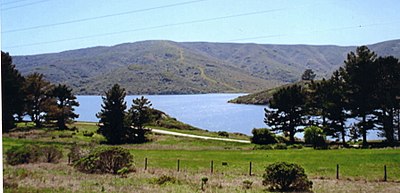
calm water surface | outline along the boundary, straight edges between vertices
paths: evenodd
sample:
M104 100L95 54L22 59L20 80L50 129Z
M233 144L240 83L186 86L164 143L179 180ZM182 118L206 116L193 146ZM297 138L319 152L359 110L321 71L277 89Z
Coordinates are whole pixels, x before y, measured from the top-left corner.
M154 108L158 109L181 121L200 128L212 131L219 131L238 132L247 134L251 134L251 129L265 127L263 122L265 106L247 105L231 104L226 102L229 100L245 94L200 94L198 95L145 95L152 103ZM95 115L100 111L102 102L101 96L77 96L80 105L75 111L80 115L77 121L88 121L97 122L98 120ZM126 96L127 105L129 109L133 99L142 96L140 95Z
M223 131L244 133L250 135L253 128L265 128L266 126L263 121L264 117L264 108L267 106L232 104L226 102L229 100L245 94L199 94L197 95L145 95L145 97L149 99L153 105L153 108L158 109L183 122L199 128L214 131ZM95 115L100 111L102 102L101 96L77 96L80 105L75 111L80 115L77 121L86 121L97 122L98 120ZM127 107L130 108L133 99L140 97L142 95L132 95L126 97ZM370 131L368 135L368 139L379 139L377 135L377 131ZM299 133L295 136L302 138L302 134ZM355 121L348 121L349 124Z

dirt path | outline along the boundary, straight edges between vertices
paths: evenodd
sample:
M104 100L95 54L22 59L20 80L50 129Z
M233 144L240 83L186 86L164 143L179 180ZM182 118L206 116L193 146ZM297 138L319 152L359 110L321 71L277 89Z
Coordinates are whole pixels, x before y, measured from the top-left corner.
M171 135L178 136L194 138L196 138L208 140L214 140L227 141L231 142L246 143L250 143L250 141L244 140L235 139L221 138L213 137L203 136L188 134L181 133L169 131L162 130L156 129L151 129L151 131L155 133Z

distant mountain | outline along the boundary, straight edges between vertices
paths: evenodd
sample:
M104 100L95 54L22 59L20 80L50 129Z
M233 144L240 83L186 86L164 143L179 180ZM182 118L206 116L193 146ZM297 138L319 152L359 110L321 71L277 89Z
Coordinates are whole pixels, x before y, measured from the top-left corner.
M124 87L129 94L181 94L227 92L253 92L263 90L287 83L297 81L304 70L310 68L320 77L326 77L342 65L348 52L354 51L356 47L300 45L275 45L251 44L192 42L183 42L161 41L146 41L131 43L127 43L109 47L97 47L74 50L57 53L23 56L13 56L13 60L17 67L24 75L35 72L43 73L47 79L54 83L64 83L70 85L77 94L101 94L117 82ZM394 40L370 45L369 47L380 55L392 55L400 58L400 40Z

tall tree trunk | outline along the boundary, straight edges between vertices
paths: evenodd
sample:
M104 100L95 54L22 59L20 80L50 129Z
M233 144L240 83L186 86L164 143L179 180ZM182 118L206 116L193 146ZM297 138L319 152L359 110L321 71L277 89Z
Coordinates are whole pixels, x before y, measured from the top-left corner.
M346 145L345 134L346 133L344 127L344 123L341 123L341 130L342 144L344 147Z
M387 141L390 145L393 145L394 141L394 130L393 119L394 114L393 109L389 109L386 113L386 111L383 111L383 127Z
M367 142L367 130L366 119L366 115L362 115L362 138L363 142L362 143L363 147L367 147L368 143Z

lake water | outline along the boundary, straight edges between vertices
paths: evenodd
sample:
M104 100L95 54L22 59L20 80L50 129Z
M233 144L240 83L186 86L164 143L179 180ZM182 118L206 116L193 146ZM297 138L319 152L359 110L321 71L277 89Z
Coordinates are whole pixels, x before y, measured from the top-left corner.
M263 121L264 117L264 108L267 106L253 105L232 104L227 102L229 100L245 94L199 94L197 95L143 95L150 100L153 105L153 108L158 109L183 122L199 128L214 131L223 131L244 133L245 134L250 135L253 128L265 128L266 126ZM78 121L86 121L97 122L98 120L95 115L100 111L102 102L101 96L77 96L80 106L76 108L76 111L79 115ZM133 99L140 97L142 95L132 95L126 97L127 107L130 108ZM368 136L368 139L378 139L376 131L371 131ZM302 134L298 133L296 137L302 137Z
M219 131L238 132L247 134L251 134L251 129L265 127L263 120L264 116L264 110L265 106L247 105L243 105L227 103L228 99L229 100L245 94L200 94L198 95L145 95L145 97L149 99L153 105L153 108L158 109L183 122L199 128L214 131ZM100 111L102 102L101 96L77 96L80 106L76 108L76 112L80 115L77 121L88 121L97 122L98 120L95 115ZM129 109L133 101L132 100L141 96L132 95L126 97L127 105Z

